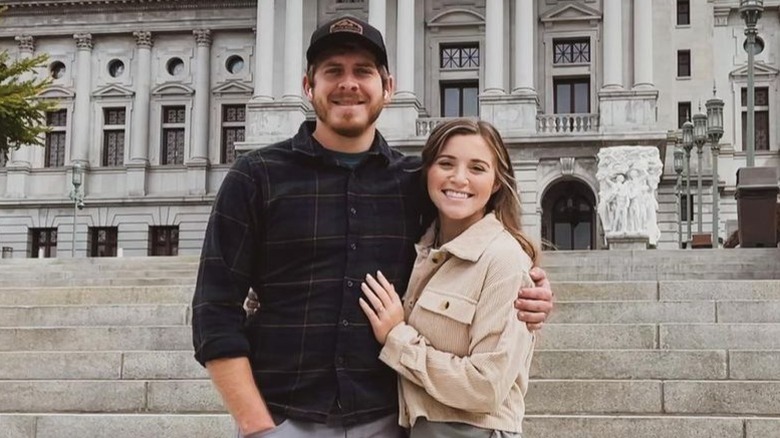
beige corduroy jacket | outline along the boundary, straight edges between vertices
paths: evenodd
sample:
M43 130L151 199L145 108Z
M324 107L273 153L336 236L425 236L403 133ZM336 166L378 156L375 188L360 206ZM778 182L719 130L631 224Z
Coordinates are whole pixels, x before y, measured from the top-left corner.
M399 373L399 424L410 428L420 416L436 422L461 422L488 429L521 433L534 339L524 323L518 321L513 304L520 288L534 285L528 274L533 262L493 214L489 214L438 250L432 248L433 226L417 245L417 257L404 300L405 322L392 329L380 354L380 359Z

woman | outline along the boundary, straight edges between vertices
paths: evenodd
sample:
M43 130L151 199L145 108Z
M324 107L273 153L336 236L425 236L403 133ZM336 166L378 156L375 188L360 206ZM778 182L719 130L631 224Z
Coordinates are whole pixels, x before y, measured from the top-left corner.
M383 346L379 358L400 374L400 409L399 424L411 429L411 438L462 437L520 437L534 338L524 324L517 322L512 303L518 289L533 285L528 273L536 261L537 249L520 229L520 206L509 155L498 132L489 123L465 119L442 122L432 132L422 152L424 185L438 210L438 218L416 246L417 256L403 304L392 286L379 271L375 277L367 275L360 304L371 324L376 338Z

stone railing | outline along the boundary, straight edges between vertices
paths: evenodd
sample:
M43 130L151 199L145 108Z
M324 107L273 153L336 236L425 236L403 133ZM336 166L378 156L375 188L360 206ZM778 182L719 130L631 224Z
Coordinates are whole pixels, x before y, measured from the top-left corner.
M598 132L599 124L599 114L579 113L581 114L541 114L537 115L537 132L541 134L551 134L555 135L566 134L572 134L588 132Z
M416 135L419 137L427 137L433 129L436 126L440 123L447 120L453 119L455 117L428 117L424 118L418 118L416 121ZM479 120L479 117L465 117L473 120Z

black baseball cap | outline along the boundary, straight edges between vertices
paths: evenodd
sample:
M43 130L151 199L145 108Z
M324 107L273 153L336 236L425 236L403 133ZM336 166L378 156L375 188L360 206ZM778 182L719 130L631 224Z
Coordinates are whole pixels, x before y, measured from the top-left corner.
M377 29L366 22L351 16L343 16L332 20L324 24L318 28L312 33L310 43L306 53L307 63L311 64L320 52L331 44L341 41L355 41L360 43L375 54L379 67L383 66L389 69L388 64L387 51L381 33Z

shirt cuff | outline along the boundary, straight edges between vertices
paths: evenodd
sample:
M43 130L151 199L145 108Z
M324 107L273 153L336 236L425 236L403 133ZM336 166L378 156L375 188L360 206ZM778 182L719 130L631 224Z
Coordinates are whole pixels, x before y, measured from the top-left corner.
M380 352L379 359L392 368L396 370L401 367L401 359L404 353L404 347L411 343L419 334L413 327L403 322L394 327L388 334L386 338L385 344Z

